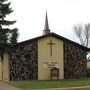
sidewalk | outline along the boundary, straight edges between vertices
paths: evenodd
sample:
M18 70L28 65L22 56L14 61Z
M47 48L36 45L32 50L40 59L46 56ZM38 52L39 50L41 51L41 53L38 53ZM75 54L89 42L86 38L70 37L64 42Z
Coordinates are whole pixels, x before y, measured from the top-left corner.
M59 88L54 88L42 89L30 89L31 90L70 90L74 89L78 90L76 89L86 88L90 88L90 86L81 86L77 87L71 87ZM29 90L29 89L28 89L28 90Z
M10 86L7 84L1 81L0 82L0 90L23 90L15 87L11 86Z

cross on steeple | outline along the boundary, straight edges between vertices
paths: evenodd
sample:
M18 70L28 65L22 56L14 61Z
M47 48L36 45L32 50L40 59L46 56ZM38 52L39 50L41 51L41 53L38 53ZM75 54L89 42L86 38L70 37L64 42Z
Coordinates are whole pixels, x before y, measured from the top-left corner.
M47 44L50 45L50 56L52 56L52 45L56 44L52 42L52 40L50 40L50 42Z

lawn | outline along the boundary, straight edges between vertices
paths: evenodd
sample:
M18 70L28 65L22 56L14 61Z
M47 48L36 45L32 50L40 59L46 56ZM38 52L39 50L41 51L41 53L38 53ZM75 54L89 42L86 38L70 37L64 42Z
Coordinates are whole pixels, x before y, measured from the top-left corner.
M66 80L55 80L41 81L36 81L38 80L34 81L14 81L8 82L8 84L13 86L25 89L37 89L50 88L61 88L70 87L83 86L89 86L90 84L90 79L68 79ZM88 89L80 89L83 90L90 90L90 88L86 88ZM81 90L79 89L74 89L77 90ZM74 90L73 88L72 90Z

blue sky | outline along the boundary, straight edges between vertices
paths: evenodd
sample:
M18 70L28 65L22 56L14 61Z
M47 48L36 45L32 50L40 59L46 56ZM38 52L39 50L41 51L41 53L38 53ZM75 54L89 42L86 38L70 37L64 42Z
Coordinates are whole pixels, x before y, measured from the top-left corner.
M90 0L8 0L11 1L11 7L12 7L14 11L10 16L9 14L9 18L13 20L17 20L17 23L13 26L19 28L19 34L20 32L19 41L22 41L26 40L42 35L44 27L45 17L45 13L47 9L49 25L51 32L57 33L58 34L67 38L75 41L76 40L74 35L73 32L73 25L79 24L82 23L90 23Z

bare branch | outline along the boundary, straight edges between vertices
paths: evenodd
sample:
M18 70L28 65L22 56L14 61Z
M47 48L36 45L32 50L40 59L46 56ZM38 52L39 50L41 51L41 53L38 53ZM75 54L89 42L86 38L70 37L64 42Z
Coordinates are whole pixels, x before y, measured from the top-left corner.
M89 42L90 38L90 24L84 24L86 25L82 24L78 24L80 25L74 25L74 32L76 36L79 40L82 45L88 47Z

